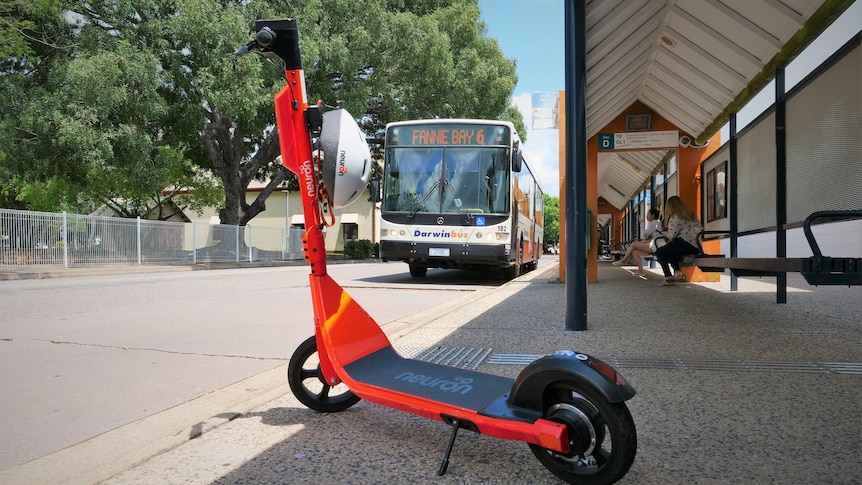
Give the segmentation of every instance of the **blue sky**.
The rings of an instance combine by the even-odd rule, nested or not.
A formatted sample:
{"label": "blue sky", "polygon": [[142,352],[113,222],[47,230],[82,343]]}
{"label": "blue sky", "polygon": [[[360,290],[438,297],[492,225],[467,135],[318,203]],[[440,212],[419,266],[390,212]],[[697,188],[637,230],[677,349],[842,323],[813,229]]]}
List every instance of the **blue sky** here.
{"label": "blue sky", "polygon": [[486,23],[489,37],[496,38],[505,57],[517,60],[517,72],[519,79],[515,94],[539,92],[555,92],[564,88],[564,51],[563,0],[478,0],[482,20]]}
{"label": "blue sky", "polygon": [[[530,120],[531,94],[538,92],[558,92],[565,88],[564,33],[564,0],[478,0],[481,18],[486,24],[488,36],[496,39],[505,57],[516,60],[518,80],[512,100],[520,109],[526,122]],[[786,69],[786,90],[790,88],[854,35],[862,24],[862,2],[857,1]],[[530,130],[528,125],[525,154],[545,193],[559,197],[559,134],[557,130]],[[738,114],[738,127],[740,130],[774,102],[774,88],[771,83]],[[723,141],[727,139],[726,127],[721,134]]]}
{"label": "blue sky", "polygon": [[[520,108],[526,123],[530,120],[531,94],[539,92],[556,93],[564,89],[565,78],[563,0],[479,0],[481,18],[486,24],[488,36],[496,39],[505,57],[516,60],[518,80],[513,96],[513,102]],[[528,128],[525,154],[530,166],[546,194],[559,196],[559,130],[547,130],[533,131]]]}

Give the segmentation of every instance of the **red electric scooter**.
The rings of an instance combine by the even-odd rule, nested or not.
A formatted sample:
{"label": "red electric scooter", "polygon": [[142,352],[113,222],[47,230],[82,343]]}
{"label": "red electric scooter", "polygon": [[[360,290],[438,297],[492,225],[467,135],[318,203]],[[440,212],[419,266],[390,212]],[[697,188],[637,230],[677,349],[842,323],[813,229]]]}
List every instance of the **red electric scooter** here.
{"label": "red electric scooter", "polygon": [[[438,475],[445,473],[458,429],[462,428],[495,437],[526,442],[540,462],[559,478],[571,483],[611,483],[623,477],[635,458],[637,444],[635,424],[624,402],[636,394],[632,386],[611,367],[587,355],[571,351],[558,352],[533,361],[514,379],[400,357],[374,320],[327,274],[322,199],[335,208],[354,201],[367,185],[371,160],[367,145],[353,118],[342,109],[322,114],[321,107],[307,104],[296,19],[256,21],[256,38],[234,54],[241,55],[254,51],[274,53],[283,60],[287,84],[274,99],[283,165],[299,177],[306,229],[303,241],[304,255],[311,267],[310,282],[315,321],[315,335],[301,344],[290,359],[288,374],[290,389],[301,403],[320,412],[338,412],[348,408],[362,399],[445,423],[453,429]],[[322,157],[314,155],[312,139],[316,139],[323,151]]]}

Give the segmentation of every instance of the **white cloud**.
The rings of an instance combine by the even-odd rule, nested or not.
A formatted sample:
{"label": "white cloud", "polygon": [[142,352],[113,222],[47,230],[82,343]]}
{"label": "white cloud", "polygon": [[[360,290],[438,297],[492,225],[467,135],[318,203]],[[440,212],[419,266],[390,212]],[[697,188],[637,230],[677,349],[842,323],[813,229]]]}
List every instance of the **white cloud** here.
{"label": "white cloud", "polygon": [[532,93],[523,93],[512,98],[513,104],[517,106],[523,117],[527,130],[527,140],[524,145],[525,156],[534,175],[545,193],[552,196],[559,197],[559,130],[532,130],[530,125],[532,118]]}

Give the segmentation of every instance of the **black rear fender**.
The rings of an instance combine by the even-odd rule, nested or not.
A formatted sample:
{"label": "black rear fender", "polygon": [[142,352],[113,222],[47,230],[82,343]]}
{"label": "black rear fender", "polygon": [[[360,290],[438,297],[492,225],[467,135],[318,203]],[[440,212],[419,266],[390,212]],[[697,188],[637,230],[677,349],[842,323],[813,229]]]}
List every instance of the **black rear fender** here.
{"label": "black rear fender", "polygon": [[633,397],[636,392],[633,386],[611,367],[603,362],[588,355],[571,351],[562,351],[538,359],[524,368],[514,382],[508,402],[510,406],[516,406],[541,411],[543,394],[548,385],[557,382],[570,382],[597,390],[610,403],[621,403]]}

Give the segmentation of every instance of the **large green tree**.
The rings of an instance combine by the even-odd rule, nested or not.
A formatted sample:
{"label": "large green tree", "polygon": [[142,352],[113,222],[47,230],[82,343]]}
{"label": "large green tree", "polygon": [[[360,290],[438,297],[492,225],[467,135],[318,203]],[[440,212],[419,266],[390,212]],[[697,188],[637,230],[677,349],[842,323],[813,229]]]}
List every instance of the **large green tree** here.
{"label": "large green tree", "polygon": [[62,12],[58,0],[0,0],[0,82],[0,156],[0,207],[27,208],[29,204],[19,199],[28,188],[16,169],[10,165],[10,159],[14,159],[15,153],[11,148],[13,139],[10,135],[18,120],[17,116],[23,105],[26,83],[22,82],[20,74],[36,77],[35,66],[46,63],[52,54],[63,52],[67,49],[63,34],[69,30],[61,16]]}
{"label": "large green tree", "polygon": [[559,242],[559,223],[560,213],[559,198],[545,194],[544,199],[544,224],[543,243],[546,250],[558,246]]}
{"label": "large green tree", "polygon": [[[516,80],[513,61],[504,58],[495,41],[486,37],[476,0],[281,0],[246,2],[203,0],[95,0],[63,3],[67,50],[50,62],[39,60],[2,78],[4,93],[15,94],[21,105],[2,111],[3,132],[14,148],[13,173],[69,193],[85,193],[88,200],[124,202],[114,209],[131,214],[167,197],[212,194],[215,181],[223,186],[222,223],[243,225],[265,209],[266,198],[291,178],[275,160],[279,150],[271,99],[283,83],[283,73],[271,56],[231,57],[232,52],[251,38],[254,19],[293,16],[299,21],[309,98],[349,109],[372,139],[379,137],[386,122],[414,118],[450,117],[507,118],[524,127],[519,114],[508,105]],[[245,197],[249,184],[255,179],[269,182],[250,204]]]}
{"label": "large green tree", "polygon": [[410,1],[297,0],[289,11],[301,11],[299,18],[307,82],[310,94],[329,103],[338,102],[361,119],[365,131],[369,136],[381,135],[386,122],[433,117],[510,118],[520,124],[520,132],[525,133],[520,115],[507,110],[517,80],[514,61],[505,59],[495,40],[487,38],[476,0]]}
{"label": "large green tree", "polygon": [[[216,179],[199,169],[183,141],[168,138],[164,126],[170,122],[171,106],[164,91],[172,82],[157,52],[141,40],[147,35],[146,6],[140,4],[141,10],[112,15],[108,11],[122,9],[120,4],[62,3],[52,15],[45,14],[30,23],[43,32],[37,43],[34,35],[25,36],[32,42],[17,57],[5,58],[0,87],[5,102],[0,109],[1,136],[7,149],[0,172],[7,195],[13,192],[17,201],[25,201],[31,210],[91,210],[100,205],[109,205],[119,214],[127,216],[143,215],[156,209],[164,220],[172,215],[160,209],[172,201],[184,209],[217,202],[221,198]],[[137,17],[138,29],[132,31],[124,17]],[[188,197],[189,189],[194,189],[195,197]]]}

